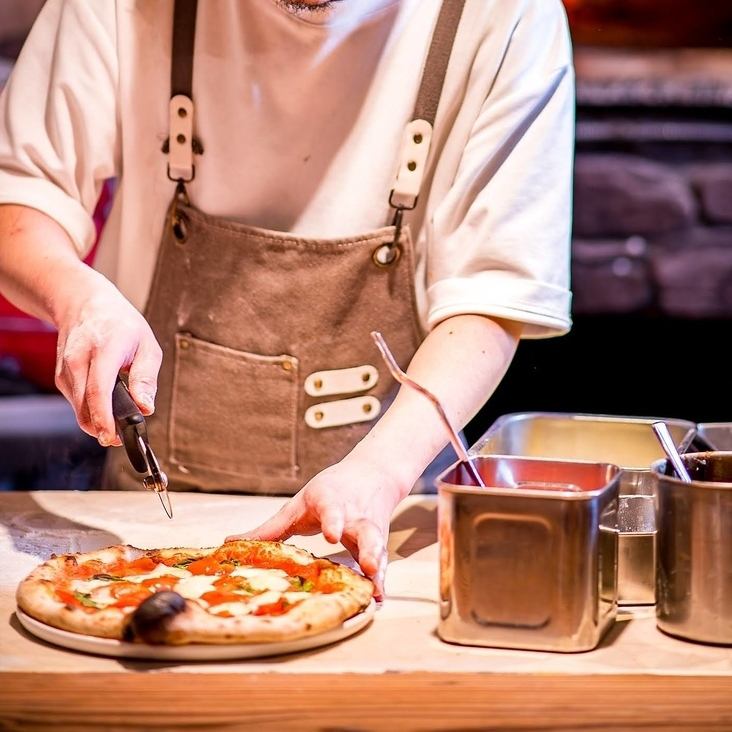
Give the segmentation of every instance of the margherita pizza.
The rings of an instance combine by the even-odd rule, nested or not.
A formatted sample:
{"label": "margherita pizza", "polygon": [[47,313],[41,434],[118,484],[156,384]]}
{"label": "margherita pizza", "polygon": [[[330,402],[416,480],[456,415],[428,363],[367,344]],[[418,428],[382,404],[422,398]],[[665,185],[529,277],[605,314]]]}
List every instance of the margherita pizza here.
{"label": "margherita pizza", "polygon": [[159,644],[209,643],[214,644],[275,642],[305,637],[334,628],[369,605],[373,592],[373,583],[350,569],[285,543],[242,540],[207,549],[174,548],[144,551],[125,544],[87,553],[54,556],[38,567],[18,586],[17,604],[25,613],[49,625],[66,630],[99,637]]}

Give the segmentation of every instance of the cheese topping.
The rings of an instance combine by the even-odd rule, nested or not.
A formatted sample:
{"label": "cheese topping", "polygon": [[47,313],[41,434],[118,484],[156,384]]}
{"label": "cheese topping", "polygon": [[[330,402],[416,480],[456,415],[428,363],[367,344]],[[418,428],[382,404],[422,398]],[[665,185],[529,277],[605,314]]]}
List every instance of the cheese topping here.
{"label": "cheese topping", "polygon": [[251,598],[247,603],[253,610],[263,605],[277,603],[282,598],[283,594],[277,591],[267,591]]}
{"label": "cheese topping", "polygon": [[253,612],[253,608],[247,602],[227,602],[216,605],[208,611],[212,614],[217,615],[224,612],[228,613],[234,616],[241,616],[250,614]]}
{"label": "cheese topping", "polygon": [[215,590],[214,582],[219,578],[214,575],[195,575],[184,577],[175,584],[174,591],[186,598],[191,599],[199,599],[203,593]]}
{"label": "cheese topping", "polygon": [[301,600],[304,593],[283,593],[275,591],[266,591],[249,599],[247,602],[229,602],[218,604],[211,608],[209,612],[213,614],[218,614],[222,612],[226,612],[236,616],[240,616],[254,613],[260,606],[277,603],[281,599],[289,594],[299,594]]}
{"label": "cheese topping", "polygon": [[[210,610],[213,614],[226,613],[236,616],[252,614],[261,606],[276,603],[283,599],[290,604],[298,604],[310,594],[305,591],[293,591],[289,576],[283,569],[270,569],[237,565],[231,573],[231,577],[240,577],[245,579],[249,589],[257,594],[253,596],[242,594],[242,602],[227,602],[214,605]],[[202,595],[217,589],[214,583],[220,579],[220,575],[194,575],[186,569],[159,563],[152,571],[142,574],[126,576],[121,581],[138,583],[166,575],[179,577],[172,590],[188,599],[195,600],[205,608],[209,604],[202,599]],[[115,580],[105,579],[74,579],[70,584],[70,590],[86,595],[99,607],[106,607],[119,601],[112,595],[112,588],[117,584]]]}
{"label": "cheese topping", "polygon": [[98,605],[105,607],[114,604],[119,600],[111,594],[111,588],[109,587],[100,588],[91,593],[91,599]]}
{"label": "cheese topping", "polygon": [[237,567],[231,574],[234,576],[240,576],[246,578],[251,589],[257,592],[271,590],[282,592],[286,591],[291,587],[285,571],[278,569],[267,569],[248,567]]}
{"label": "cheese topping", "polygon": [[107,586],[110,584],[110,580],[106,579],[73,579],[70,584],[70,590],[73,592],[79,592],[83,594],[89,594],[98,587]]}
{"label": "cheese topping", "polygon": [[313,596],[313,594],[305,591],[292,591],[283,593],[282,597],[289,603],[294,604],[300,602],[308,597]]}

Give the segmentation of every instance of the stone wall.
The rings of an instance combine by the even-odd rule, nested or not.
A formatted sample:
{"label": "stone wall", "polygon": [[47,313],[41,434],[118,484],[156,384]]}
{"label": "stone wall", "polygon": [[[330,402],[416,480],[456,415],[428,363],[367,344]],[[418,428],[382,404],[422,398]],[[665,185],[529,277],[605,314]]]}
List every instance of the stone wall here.
{"label": "stone wall", "polygon": [[666,88],[660,104],[653,97],[654,85],[645,81],[642,90],[629,84],[626,96],[619,94],[617,79],[605,104],[589,74],[590,89],[587,75],[579,81],[573,258],[574,313],[587,314],[650,314],[686,318],[727,318],[732,316],[732,108],[725,94],[720,105],[720,88],[706,85],[707,96],[686,84],[679,84],[675,98]]}

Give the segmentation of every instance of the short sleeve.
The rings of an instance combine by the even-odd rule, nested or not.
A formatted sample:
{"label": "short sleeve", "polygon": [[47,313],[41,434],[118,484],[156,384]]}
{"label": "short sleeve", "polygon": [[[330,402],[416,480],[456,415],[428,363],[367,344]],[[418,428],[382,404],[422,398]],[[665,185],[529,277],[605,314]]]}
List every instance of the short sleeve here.
{"label": "short sleeve", "polygon": [[450,190],[436,207],[427,227],[427,302],[429,327],[453,315],[474,313],[524,322],[524,337],[545,337],[562,334],[571,328],[569,277],[570,269],[571,199],[574,140],[574,77],[566,18],[560,3],[553,0],[530,0],[514,30],[499,71],[471,131]]}
{"label": "short sleeve", "polygon": [[116,92],[118,74],[115,38],[115,1],[89,2],[85,0],[48,0],[35,23],[0,99],[0,204],[18,204],[38,209],[57,221],[68,233],[80,255],[85,255],[94,244],[95,231],[92,215],[104,180],[118,174],[119,155]]}

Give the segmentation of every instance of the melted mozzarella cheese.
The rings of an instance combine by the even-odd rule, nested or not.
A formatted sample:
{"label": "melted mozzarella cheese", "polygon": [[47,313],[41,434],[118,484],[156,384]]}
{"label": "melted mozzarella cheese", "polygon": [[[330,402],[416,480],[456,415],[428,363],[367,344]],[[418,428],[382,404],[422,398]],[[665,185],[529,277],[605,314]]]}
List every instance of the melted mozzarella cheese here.
{"label": "melted mozzarella cheese", "polygon": [[280,547],[280,551],[293,561],[302,565],[309,565],[314,560],[306,555],[304,556],[294,547],[287,544],[282,544]]}
{"label": "melted mozzarella cheese", "polygon": [[218,604],[210,608],[209,612],[216,614],[226,611],[236,616],[251,614],[260,606],[278,602],[283,597],[282,593],[275,591],[267,591],[258,595],[251,597],[246,601],[238,602],[229,602]]}
{"label": "melted mozzarella cheese", "polygon": [[117,602],[117,598],[112,595],[110,586],[96,588],[91,594],[92,601],[101,607],[106,607]]}
{"label": "melted mozzarella cheese", "polygon": [[311,596],[311,593],[302,591],[298,592],[293,591],[283,593],[283,597],[288,603],[292,604],[296,604],[303,600],[307,599],[307,597]]}
{"label": "melted mozzarella cheese", "polygon": [[214,606],[209,609],[209,612],[216,615],[222,612],[227,612],[234,616],[240,616],[250,614],[252,613],[254,608],[245,602],[226,602]]}
{"label": "melted mozzarella cheese", "polygon": [[73,579],[70,585],[70,589],[73,591],[79,592],[83,594],[88,594],[99,587],[110,585],[111,581],[102,579],[89,579],[85,580],[79,579]]}
{"label": "melted mozzarella cheese", "polygon": [[285,578],[273,576],[262,576],[250,578],[248,581],[249,586],[255,591],[269,591],[284,592],[290,590],[290,582]]}
{"label": "melted mozzarella cheese", "polygon": [[193,575],[183,578],[176,583],[173,590],[187,599],[198,599],[205,593],[215,589],[213,582],[220,578],[214,575]]}
{"label": "melted mozzarella cheese", "polygon": [[290,588],[290,583],[287,577],[287,573],[279,569],[268,569],[248,567],[237,567],[231,572],[232,576],[238,576],[246,578],[250,587],[255,591],[264,591],[271,590],[283,592]]}
{"label": "melted mozzarella cheese", "polygon": [[255,609],[263,605],[265,605],[278,602],[283,596],[283,593],[276,591],[267,591],[252,597],[248,602],[251,608]]}
{"label": "melted mozzarella cheese", "polygon": [[89,595],[91,601],[100,607],[106,607],[118,601],[111,593],[111,587],[114,583],[113,581],[100,579],[84,580],[77,579],[72,581],[70,587],[71,591],[80,593],[85,595]]}
{"label": "melted mozzarella cheese", "polygon": [[268,591],[250,598],[245,602],[229,602],[218,604],[208,609],[213,614],[218,614],[222,612],[227,612],[234,616],[241,616],[251,614],[260,606],[275,603],[282,599],[292,605],[297,604],[305,599],[310,594],[305,592],[286,592]]}

